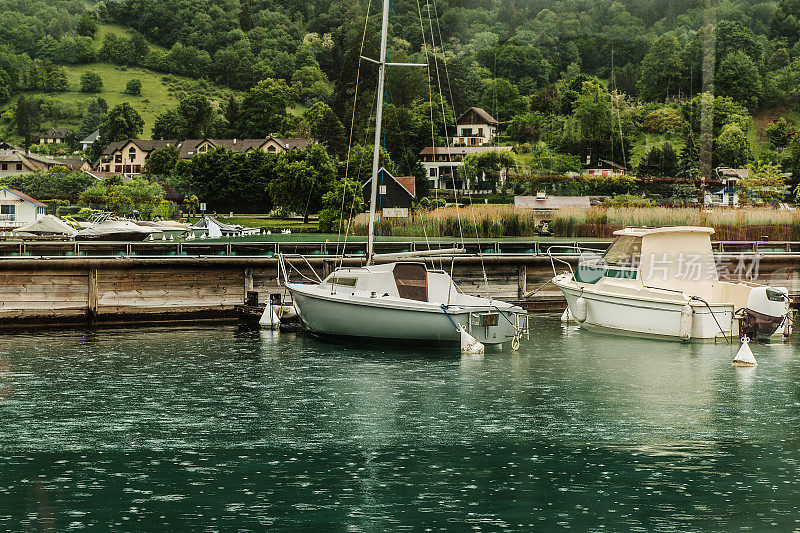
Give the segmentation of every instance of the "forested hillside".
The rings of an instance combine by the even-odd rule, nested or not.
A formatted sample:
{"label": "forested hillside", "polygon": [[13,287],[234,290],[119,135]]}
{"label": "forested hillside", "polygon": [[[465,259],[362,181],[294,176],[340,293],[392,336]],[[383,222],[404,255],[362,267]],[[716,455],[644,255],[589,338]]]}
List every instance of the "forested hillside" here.
{"label": "forested hillside", "polygon": [[[612,159],[645,174],[696,176],[699,135],[699,95],[702,85],[704,23],[716,21],[714,164],[736,166],[760,164],[772,172],[797,170],[800,165],[800,138],[794,140],[795,104],[800,85],[800,1],[719,0],[711,16],[704,0],[429,0],[395,0],[392,4],[390,53],[393,60],[428,63],[431,68],[392,68],[389,73],[385,144],[398,172],[414,173],[417,153],[423,146],[444,141],[444,124],[472,105],[483,107],[503,123],[505,141],[519,145],[519,174],[559,174],[578,169],[585,157]],[[76,89],[63,79],[74,64],[103,63],[198,79],[201,87],[222,86],[179,108],[175,97],[153,121],[155,128],[140,134],[164,138],[200,135],[251,137],[267,135],[311,135],[323,141],[331,155],[344,156],[354,116],[354,143],[369,139],[376,67],[358,60],[362,45],[366,56],[377,56],[380,6],[378,2],[326,0],[126,0],[89,4],[69,0],[0,2],[0,102],[10,106],[3,118],[10,129],[23,136],[30,123],[19,120],[18,95],[45,95]],[[128,28],[127,32],[97,32],[98,24]],[[49,125],[46,104],[32,127]]]}

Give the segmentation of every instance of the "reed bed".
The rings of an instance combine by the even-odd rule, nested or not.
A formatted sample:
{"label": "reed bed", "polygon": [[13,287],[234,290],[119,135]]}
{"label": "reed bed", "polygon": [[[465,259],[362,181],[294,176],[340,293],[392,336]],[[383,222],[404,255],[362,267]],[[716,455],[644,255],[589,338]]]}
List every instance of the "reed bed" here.
{"label": "reed bed", "polygon": [[[549,230],[552,235],[560,237],[610,237],[615,230],[630,226],[710,226],[716,229],[715,240],[755,240],[767,237],[772,240],[800,240],[800,211],[788,211],[764,207],[735,209],[716,209],[709,213],[693,208],[643,207],[597,207],[587,209],[562,209],[550,215],[537,217],[550,220]],[[431,211],[418,211],[406,219],[385,219],[379,222],[378,231],[380,235],[414,237],[446,236],[472,238],[531,237],[538,235],[537,218],[532,210],[518,209],[511,205],[475,205],[459,208],[453,207],[441,208]],[[355,234],[367,234],[366,224],[355,223],[352,230]]]}

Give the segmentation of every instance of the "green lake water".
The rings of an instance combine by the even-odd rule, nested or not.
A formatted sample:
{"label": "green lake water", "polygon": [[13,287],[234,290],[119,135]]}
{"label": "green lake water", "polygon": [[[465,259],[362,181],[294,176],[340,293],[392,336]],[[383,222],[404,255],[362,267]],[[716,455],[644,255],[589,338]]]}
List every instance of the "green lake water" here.
{"label": "green lake water", "polygon": [[532,338],[518,351],[491,351],[481,358],[451,352],[335,345],[302,336],[241,329],[234,326],[82,330],[3,334],[0,350],[0,531],[261,531],[265,530],[318,531],[517,531],[574,529],[580,531],[671,531],[792,530],[800,528],[800,357],[793,343],[753,346],[759,367],[732,368],[735,347],[673,343],[605,336],[560,325],[558,319],[534,316]]}

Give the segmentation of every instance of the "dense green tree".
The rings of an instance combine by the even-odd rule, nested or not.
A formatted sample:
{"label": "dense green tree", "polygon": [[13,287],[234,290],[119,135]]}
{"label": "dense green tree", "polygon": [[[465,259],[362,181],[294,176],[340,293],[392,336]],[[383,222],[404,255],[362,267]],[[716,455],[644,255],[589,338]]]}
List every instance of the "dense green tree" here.
{"label": "dense green tree", "polygon": [[171,145],[155,150],[149,155],[141,172],[148,175],[166,176],[172,173],[178,160],[179,154],[177,147]]}
{"label": "dense green tree", "polygon": [[100,136],[103,142],[107,144],[112,142],[130,139],[139,137],[143,131],[144,121],[135,109],[125,102],[114,107],[106,116],[100,127]]}
{"label": "dense green tree", "polygon": [[778,149],[787,147],[793,135],[785,118],[781,117],[780,119],[769,124],[765,130],[765,134],[770,144],[771,148]]}
{"label": "dense green tree", "polygon": [[331,190],[323,194],[321,203],[322,208],[319,214],[319,231],[327,233],[344,233],[348,230],[347,225],[351,215],[355,215],[364,211],[365,204],[363,197],[362,184],[355,180],[336,180]]}
{"label": "dense green tree", "polygon": [[91,12],[85,12],[81,17],[78,22],[76,30],[79,35],[92,38],[93,39],[98,29],[98,23],[96,18]]}
{"label": "dense green tree", "polygon": [[88,105],[82,121],[80,129],[78,131],[80,137],[83,138],[98,130],[108,110],[107,102],[102,98],[97,98],[90,101]]}
{"label": "dense green tree", "polygon": [[276,205],[288,210],[303,214],[306,224],[310,213],[319,212],[323,195],[330,190],[336,175],[336,167],[323,146],[319,144],[311,144],[303,151],[291,151],[280,154],[275,166],[275,178],[269,183],[269,191]]}
{"label": "dense green tree", "polygon": [[81,75],[80,79],[81,91],[87,93],[97,93],[102,91],[103,85],[103,81],[99,74],[92,70],[90,70]]}
{"label": "dense green tree", "polygon": [[760,74],[752,59],[740,50],[727,55],[720,63],[719,70],[716,76],[716,85],[717,93],[721,96],[727,96],[753,110],[757,109],[763,97],[763,86]]}
{"label": "dense green tree", "polygon": [[211,130],[217,117],[217,113],[207,98],[203,95],[195,94],[187,97],[181,100],[177,108],[177,112],[184,119],[186,130],[185,134],[187,138],[201,138],[210,137]]}
{"label": "dense green tree", "polygon": [[498,78],[486,82],[480,103],[483,108],[489,112],[499,121],[508,121],[516,114],[526,112],[529,107],[529,103],[526,97],[520,95],[519,89],[506,79]]}
{"label": "dense green tree", "polygon": [[642,61],[640,78],[638,84],[639,96],[648,101],[663,101],[671,96],[677,96],[683,84],[683,62],[681,58],[682,47],[680,42],[674,34],[665,34],[655,41],[647,54]]}
{"label": "dense green tree", "polygon": [[132,95],[137,96],[141,95],[142,83],[140,79],[136,78],[131,78],[127,83],[125,92]]}
{"label": "dense green tree", "polygon": [[718,157],[720,165],[735,168],[741,168],[745,166],[750,157],[750,146],[745,132],[737,124],[730,124],[724,127],[716,142],[716,154]]}
{"label": "dense green tree", "polygon": [[38,171],[29,173],[6,176],[0,182],[4,186],[18,190],[35,198],[50,199],[62,199],[76,202],[81,192],[97,180],[84,172],[68,170],[64,167],[57,166],[44,171]]}
{"label": "dense green tree", "polygon": [[774,13],[771,25],[771,35],[774,37],[781,37],[786,39],[792,45],[800,39],[800,0],[780,0]]}
{"label": "dense green tree", "polygon": [[186,119],[175,109],[168,110],[156,116],[152,130],[152,135],[153,139],[185,139],[188,137],[187,132],[187,126]]}
{"label": "dense green tree", "polygon": [[308,125],[310,136],[323,144],[331,154],[341,155],[346,153],[347,141],[344,128],[341,122],[330,107],[326,104],[322,102],[317,102],[303,113],[303,117]]}
{"label": "dense green tree", "polygon": [[281,80],[267,79],[259,82],[256,86],[246,93],[241,103],[237,129],[244,138],[263,138],[279,132],[286,113],[287,108],[293,100],[290,88]]}
{"label": "dense green tree", "polygon": [[32,137],[34,133],[38,128],[41,122],[41,109],[39,101],[20,95],[14,109],[14,121],[17,133],[22,137],[23,142],[23,146],[26,150],[32,143]]}

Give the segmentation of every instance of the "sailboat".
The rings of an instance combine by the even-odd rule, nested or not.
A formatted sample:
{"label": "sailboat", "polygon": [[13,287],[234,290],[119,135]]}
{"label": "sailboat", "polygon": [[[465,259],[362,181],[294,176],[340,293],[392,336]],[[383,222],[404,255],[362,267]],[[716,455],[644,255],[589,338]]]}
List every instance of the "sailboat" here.
{"label": "sailboat", "polygon": [[302,327],[314,335],[344,339],[377,340],[388,343],[461,344],[476,342],[488,345],[507,343],[518,344],[520,336],[527,330],[527,312],[520,307],[501,301],[465,294],[459,290],[447,272],[442,269],[429,269],[424,262],[412,259],[376,264],[374,244],[384,87],[387,66],[417,66],[407,64],[387,63],[389,0],[383,0],[380,60],[365,59],[378,64],[378,79],[367,249],[367,265],[360,267],[340,267],[316,284],[289,282],[284,269],[285,284],[292,296]]}

